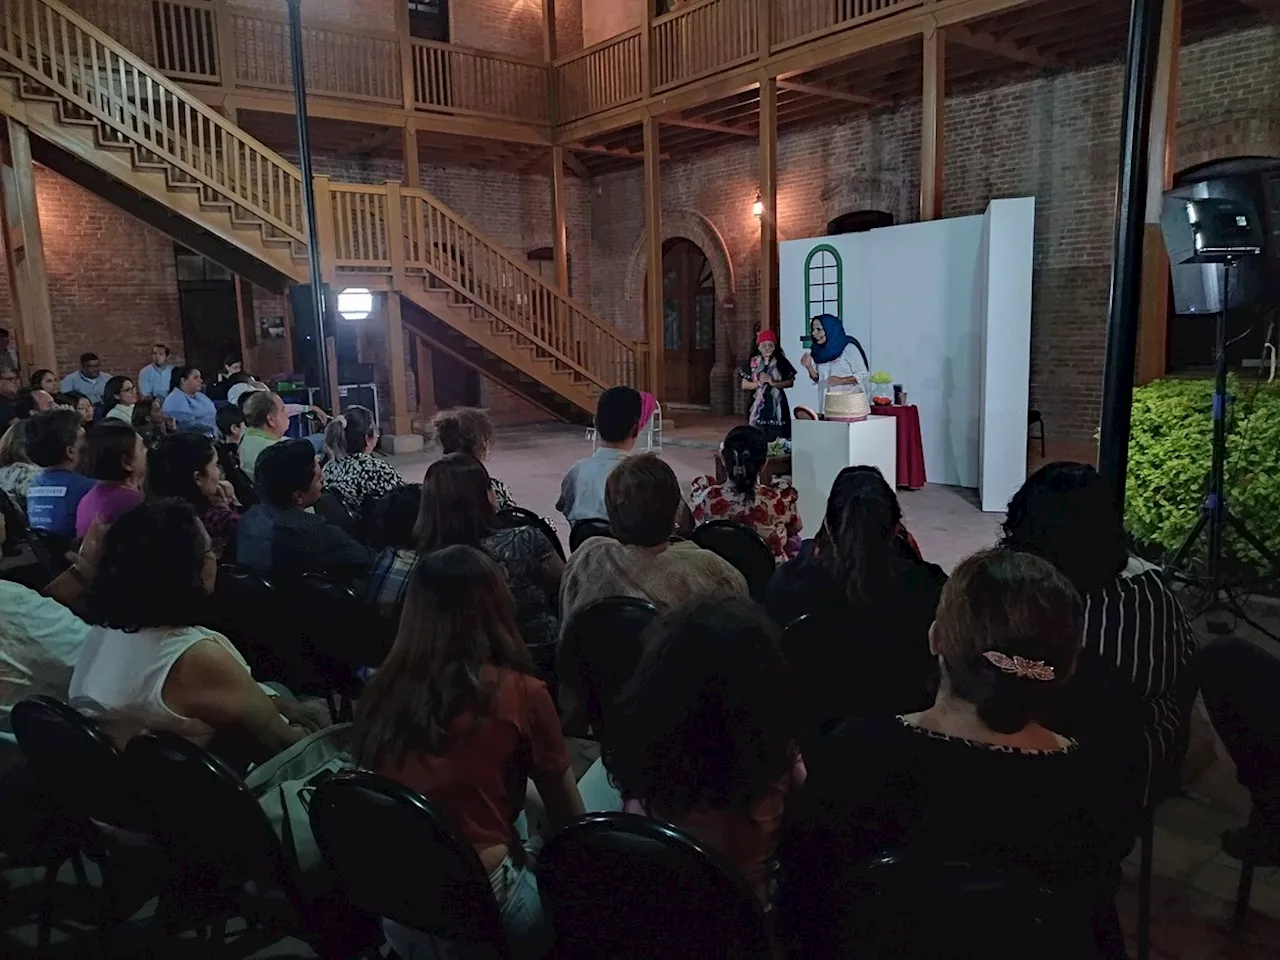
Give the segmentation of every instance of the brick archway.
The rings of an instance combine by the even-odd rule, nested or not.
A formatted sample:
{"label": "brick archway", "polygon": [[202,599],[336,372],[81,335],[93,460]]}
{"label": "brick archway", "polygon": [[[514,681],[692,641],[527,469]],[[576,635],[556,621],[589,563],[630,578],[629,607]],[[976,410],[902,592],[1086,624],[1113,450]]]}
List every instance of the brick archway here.
{"label": "brick archway", "polygon": [[1236,156],[1280,156],[1280,111],[1236,111],[1231,113],[1190,121],[1179,125],[1176,136],[1176,169],[1182,170],[1218,159]]}
{"label": "brick archway", "polygon": [[912,206],[912,200],[900,179],[885,177],[858,177],[831,183],[820,195],[824,218],[824,225],[840,216],[854,211],[867,210],[879,210],[892,214],[898,224],[916,221],[918,213]]}

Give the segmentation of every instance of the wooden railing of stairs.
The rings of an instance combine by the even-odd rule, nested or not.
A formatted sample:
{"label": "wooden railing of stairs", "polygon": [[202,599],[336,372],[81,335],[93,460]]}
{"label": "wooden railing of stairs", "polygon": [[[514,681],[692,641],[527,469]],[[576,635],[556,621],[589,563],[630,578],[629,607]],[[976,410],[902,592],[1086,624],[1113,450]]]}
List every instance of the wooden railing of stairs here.
{"label": "wooden railing of stairs", "polygon": [[[88,185],[122,206],[129,195],[192,224],[208,243],[192,245],[235,270],[237,255],[257,260],[286,283],[306,280],[306,239],[301,171],[56,0],[5,0],[0,10],[0,110],[28,127],[34,139],[42,142],[54,167],[71,176],[92,171]],[[647,375],[644,345],[626,337],[529,270],[525,264],[428,193],[392,182],[374,186],[339,183],[317,176],[315,184],[323,279],[337,287],[364,286],[395,292],[416,307],[406,315],[412,330],[457,356],[459,342],[469,344],[462,359],[558,416],[593,410],[599,391],[617,383],[642,387]],[[190,231],[171,230],[177,240],[190,243]]]}

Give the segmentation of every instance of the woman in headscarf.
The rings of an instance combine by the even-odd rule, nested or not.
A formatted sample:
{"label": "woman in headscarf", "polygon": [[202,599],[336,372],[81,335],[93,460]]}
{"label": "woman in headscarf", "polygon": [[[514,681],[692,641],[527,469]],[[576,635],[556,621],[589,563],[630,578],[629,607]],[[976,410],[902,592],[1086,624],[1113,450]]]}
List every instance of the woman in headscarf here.
{"label": "woman in headscarf", "polygon": [[779,345],[775,331],[765,329],[756,334],[756,349],[740,371],[742,390],[755,393],[748,417],[748,424],[762,430],[767,442],[782,438],[790,439],[791,433],[789,405],[784,390],[793,386],[796,372]]}
{"label": "woman in headscarf", "polygon": [[821,411],[827,393],[843,393],[866,389],[865,383],[869,365],[864,352],[857,340],[846,333],[841,320],[833,315],[825,314],[813,318],[811,322],[812,347],[802,356],[801,361],[813,382],[818,385]]}

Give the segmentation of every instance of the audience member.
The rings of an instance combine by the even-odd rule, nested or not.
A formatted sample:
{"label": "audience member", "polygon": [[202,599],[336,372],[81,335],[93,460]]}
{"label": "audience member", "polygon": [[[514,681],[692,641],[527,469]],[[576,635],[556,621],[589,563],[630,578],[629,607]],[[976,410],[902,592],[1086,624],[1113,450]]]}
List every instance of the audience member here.
{"label": "audience member", "polygon": [[134,409],[138,399],[138,392],[132,379],[117,375],[109,380],[104,391],[102,409],[104,418],[115,419],[132,426]]}
{"label": "audience member", "polygon": [[[396,643],[360,698],[353,747],[358,763],[422,793],[474,849],[489,878],[515,960],[542,958],[550,948],[550,931],[542,913],[532,861],[516,819],[524,799],[523,784],[531,777],[545,806],[549,833],[565,826],[584,812],[554,705],[544,683],[536,678],[516,625],[515,605],[499,567],[483,553],[467,546],[452,546],[425,556],[413,575]],[[432,938],[389,920],[383,922],[387,939],[399,956],[415,956],[440,946]]]}
{"label": "audience member", "polygon": [[27,439],[30,428],[30,420],[16,420],[5,432],[0,441],[0,489],[12,499],[25,514],[28,508],[27,495],[32,481],[40,472],[41,468],[32,462],[27,451]]}
{"label": "audience member", "polygon": [[91,407],[101,402],[107,382],[111,379],[111,375],[102,371],[98,355],[92,352],[85,352],[79,358],[79,369],[68,374],[61,381],[60,392],[64,394],[75,392],[88,397]]}
{"label": "audience member", "polygon": [[256,480],[256,464],[261,453],[270,446],[278,443],[283,439],[289,428],[289,420],[284,404],[279,395],[269,391],[251,392],[243,405],[246,425],[238,447],[240,465],[250,478]]}
{"label": "audience member", "polygon": [[10,424],[18,418],[18,413],[16,399],[21,386],[20,378],[17,372],[12,370],[0,370],[0,431],[7,430]]}
{"label": "audience member", "polygon": [[234,450],[242,438],[246,428],[244,415],[237,405],[228,405],[218,409],[216,417],[217,435],[222,442],[228,445]]}
{"label": "audience member", "polygon": [[778,568],[769,586],[765,606],[776,622],[784,627],[807,613],[830,635],[824,657],[796,677],[811,716],[823,724],[850,716],[879,716],[919,709],[931,703],[936,681],[936,659],[929,648],[929,631],[946,578],[941,568],[917,557],[901,540],[902,513],[896,495],[876,469],[848,466],[833,481],[821,530],[809,553]]}
{"label": "audience member", "polygon": [[354,518],[363,519],[368,505],[405,483],[396,469],[385,459],[373,454],[379,438],[378,427],[370,410],[362,405],[352,405],[329,423],[324,434],[325,446],[330,458],[323,467],[323,480],[325,489],[337,496]]}
{"label": "audience member", "polygon": [[577,461],[563,478],[560,498],[556,506],[571,526],[579,521],[591,519],[602,520],[608,519],[605,503],[606,480],[615,466],[630,454],[635,445],[640,428],[642,401],[640,394],[630,387],[620,386],[605,390],[598,399],[594,418],[597,446],[592,456]]}
{"label": "audience member", "polygon": [[565,569],[560,594],[561,619],[567,623],[577,611],[599,599],[612,596],[628,596],[647,599],[663,610],[695,599],[746,598],[749,592],[743,575],[722,558],[687,541],[671,543],[677,511],[683,503],[677,479],[669,465],[650,453],[623,459],[608,476],[605,491],[606,512],[614,538],[596,537],[587,540],[573,553]]}
{"label": "audience member", "polygon": [[710,476],[698,476],[692,483],[692,509],[694,522],[698,525],[716,520],[735,521],[755,530],[769,547],[777,563],[782,563],[798,553],[803,524],[797,510],[797,493],[790,485],[768,485],[759,483],[759,475],[766,462],[768,445],[763,430],[753,426],[738,426],[731,430],[722,444],[722,457],[729,477],[723,485]]}
{"label": "audience member", "polygon": [[185,431],[161,437],[150,457],[150,490],[155,497],[182,499],[193,507],[209,535],[214,541],[235,544],[241,517],[228,486],[222,479],[213,442],[201,435]]}
{"label": "audience member", "polygon": [[204,382],[200,370],[187,364],[174,369],[171,376],[171,389],[162,406],[164,413],[173,419],[178,429],[195,431],[212,438],[216,431],[216,408],[212,400],[202,392]]}
{"label": "audience member", "polygon": [[10,372],[18,374],[20,367],[20,363],[16,348],[12,341],[9,330],[0,327],[0,374]]}
{"label": "audience member", "polygon": [[532,650],[546,654],[549,659],[559,631],[555,602],[565,565],[541,529],[531,526],[500,528],[497,524],[496,497],[482,463],[467,454],[453,453],[442,458],[428,467],[422,487],[421,507],[415,531],[420,551],[424,553],[459,544],[484,550],[504,568],[516,604],[518,621],[525,644]]}
{"label": "audience member", "polygon": [[418,562],[417,540],[414,534],[422,496],[421,485],[402,485],[378,501],[372,509],[371,537],[373,545],[381,549],[366,583],[365,602],[387,620],[398,620],[409,579]]}
{"label": "audience member", "polygon": [[[770,900],[769,880],[778,834],[790,793],[805,782],[805,767],[796,743],[795,705],[775,627],[755,604],[738,601],[698,602],[666,613],[649,629],[643,661],[622,694],[602,733],[602,762],[627,811],[667,820],[716,850],[741,873],[764,903]],[[590,807],[618,807],[616,799],[586,795]],[[589,771],[583,791],[600,778]]]}
{"label": "audience member", "polygon": [[248,510],[242,518],[237,535],[237,556],[240,563],[265,576],[286,581],[308,572],[322,574],[343,583],[364,579],[373,559],[370,549],[354,539],[343,529],[306,510],[321,497],[321,472],[311,445],[305,441],[291,440],[273,444],[261,452],[257,468],[257,485],[262,502]]}
{"label": "audience member", "polygon": [[217,401],[229,401],[228,395],[230,388],[238,383],[246,382],[250,379],[244,370],[243,359],[239,353],[233,353],[226,356],[213,384],[209,387],[208,391],[211,398]]}
{"label": "audience member", "polygon": [[93,401],[87,396],[76,391],[58,394],[54,399],[57,406],[73,410],[77,415],[80,422],[86,429],[94,423],[96,413]]}
{"label": "audience member", "polygon": [[174,429],[173,421],[163,412],[161,399],[146,396],[135,403],[132,421],[134,427],[143,438],[149,449],[153,449],[159,439]]}
{"label": "audience member", "polygon": [[28,518],[31,526],[70,541],[76,533],[77,511],[81,500],[95,485],[95,481],[75,472],[85,432],[79,417],[74,411],[58,409],[38,414],[29,423],[27,437],[28,456],[42,469],[31,482],[28,491]]}
{"label": "audience member", "polygon": [[70,686],[71,705],[92,718],[122,748],[129,739],[148,730],[169,730],[207,748],[218,734],[241,734],[255,760],[265,759],[296,742],[309,731],[286,720],[301,715],[291,698],[273,698],[255,683],[243,658],[227,638],[200,625],[216,580],[217,562],[209,536],[189,504],[171,498],[149,502],[125,515],[107,532],[102,558],[87,597],[88,620],[93,624],[75,667]]}
{"label": "audience member", "polygon": [[59,391],[59,382],[55,372],[46,368],[42,368],[32,372],[28,382],[31,389],[44,391],[51,397]]}
{"label": "audience member", "polygon": [[155,398],[163,401],[170,391],[172,370],[174,366],[170,359],[170,351],[166,345],[157,343],[152,347],[152,362],[139,371],[137,381],[138,394],[142,398]]}
{"label": "audience member", "polygon": [[54,409],[56,405],[53,395],[42,389],[27,387],[22,387],[17,392],[14,403],[16,418],[20,420],[29,419],[37,413],[45,412]]}
{"label": "audience member", "polygon": [[[1075,679],[1050,714],[1056,728],[1080,740],[1087,748],[1127,749],[1138,766],[1135,782],[1140,792],[1130,802],[1144,804],[1176,784],[1185,747],[1184,735],[1196,687],[1190,669],[1197,650],[1197,641],[1176,596],[1170,590],[1159,568],[1129,554],[1121,516],[1107,485],[1092,466],[1063,462],[1047,464],[1030,477],[1009,503],[1002,546],[1032,552],[1050,561],[1072,582],[1085,600],[1083,647]],[[1122,738],[1126,729],[1136,733],[1131,742]]]}
{"label": "audience member", "polygon": [[87,432],[80,456],[80,472],[98,482],[79,502],[75,518],[75,536],[83,538],[96,519],[110,526],[123,514],[137,507],[144,499],[142,490],[147,471],[147,449],[141,437],[130,426],[113,421],[96,425]]}
{"label": "audience member", "polygon": [[1045,726],[1053,698],[1074,673],[1083,619],[1080,598],[1071,583],[1048,562],[1029,554],[996,548],[961,562],[944,589],[929,643],[939,659],[941,682],[933,707],[907,716],[850,721],[806,751],[809,776],[783,847],[783,916],[809,956],[837,956],[845,877],[856,864],[877,851],[907,848],[928,851],[929,858],[1012,864],[1031,872],[1063,894],[1103,912],[1134,834],[1109,818],[1112,807],[1102,791],[1114,788],[1070,739]]}
{"label": "audience member", "polygon": [[[496,433],[486,411],[476,408],[460,407],[440,412],[433,418],[433,426],[443,454],[462,453],[484,463],[494,447]],[[497,509],[501,511],[516,507],[516,501],[505,484],[497,478],[491,476],[491,483],[497,499]]]}

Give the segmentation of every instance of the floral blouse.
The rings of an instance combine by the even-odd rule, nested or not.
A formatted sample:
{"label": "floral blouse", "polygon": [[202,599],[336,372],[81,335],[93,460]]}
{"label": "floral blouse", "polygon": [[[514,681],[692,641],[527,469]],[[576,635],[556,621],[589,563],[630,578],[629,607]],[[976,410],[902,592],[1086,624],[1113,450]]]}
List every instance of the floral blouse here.
{"label": "floral blouse", "polygon": [[365,506],[402,486],[405,482],[396,469],[386,460],[371,454],[363,452],[329,460],[323,468],[323,479],[324,489],[338,497],[353,517],[361,517]]}
{"label": "floral blouse", "polygon": [[691,503],[695,526],[715,520],[727,520],[737,522],[755,530],[769,547],[778,564],[798,554],[800,544],[799,535],[803,525],[797,510],[797,492],[785,482],[772,486],[757,484],[754,501],[748,502],[729,484],[718,484],[711,476],[699,476],[691,484]]}

